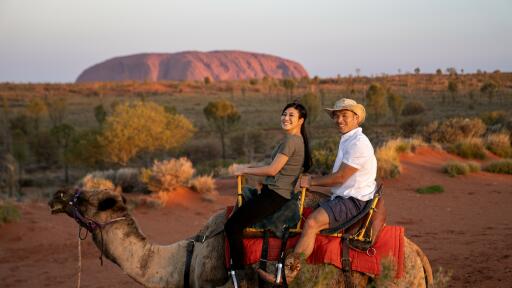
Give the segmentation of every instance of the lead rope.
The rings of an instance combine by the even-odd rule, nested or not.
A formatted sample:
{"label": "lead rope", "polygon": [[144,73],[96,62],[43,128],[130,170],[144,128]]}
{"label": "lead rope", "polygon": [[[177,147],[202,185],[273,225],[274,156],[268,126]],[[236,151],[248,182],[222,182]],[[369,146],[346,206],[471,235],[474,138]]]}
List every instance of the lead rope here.
{"label": "lead rope", "polygon": [[77,288],[80,288],[81,282],[81,240],[79,237],[78,242],[78,266]]}

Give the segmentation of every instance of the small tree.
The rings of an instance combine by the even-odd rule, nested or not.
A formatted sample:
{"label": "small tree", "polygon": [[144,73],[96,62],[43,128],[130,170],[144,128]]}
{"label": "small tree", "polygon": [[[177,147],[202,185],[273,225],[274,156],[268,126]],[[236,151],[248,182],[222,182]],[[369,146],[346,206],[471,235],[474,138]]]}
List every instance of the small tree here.
{"label": "small tree", "polygon": [[450,80],[448,83],[448,90],[450,93],[452,97],[452,102],[455,102],[455,99],[457,94],[459,90],[458,82],[455,80]]}
{"label": "small tree", "polygon": [[417,67],[414,69],[414,73],[417,75],[419,75],[421,71],[419,67]]}
{"label": "small tree", "polygon": [[63,123],[65,117],[67,113],[67,102],[66,98],[60,97],[61,98],[51,99],[48,97],[46,97],[45,100],[48,111],[48,115],[51,121],[53,127],[57,126]]}
{"label": "small tree", "polygon": [[[107,117],[104,130],[99,139],[101,144],[105,147],[106,157],[107,161],[124,165],[132,158],[140,153],[146,153],[147,157],[150,153],[160,150],[169,150],[180,146],[188,140],[194,133],[195,129],[190,121],[184,116],[177,114],[170,114],[165,111],[164,107],[152,102],[140,102],[121,104],[116,107],[111,116]],[[147,158],[147,164],[151,159]]]}
{"label": "small tree", "polygon": [[107,116],[107,113],[103,105],[104,104],[100,104],[96,106],[95,105],[94,112],[95,118],[99,125],[102,126],[103,126]]}
{"label": "small tree", "polygon": [[240,119],[240,115],[235,106],[230,102],[226,100],[218,100],[220,101],[209,102],[203,110],[205,116],[208,121],[212,124],[214,128],[217,132],[220,138],[222,149],[222,157],[225,161],[226,158],[225,147],[225,137],[229,130],[231,128],[238,123]]}
{"label": "small tree", "polygon": [[390,92],[388,92],[387,101],[389,107],[393,115],[394,120],[396,125],[398,123],[401,111],[402,111],[403,105],[403,100],[401,96],[397,94]]}
{"label": "small tree", "polygon": [[37,98],[32,98],[28,103],[26,107],[26,115],[32,120],[33,126],[34,131],[37,132],[39,131],[40,122],[43,115],[47,112],[47,108],[45,104],[41,99],[36,97]]}
{"label": "small tree", "polygon": [[291,101],[293,98],[294,92],[293,94],[296,85],[295,81],[292,79],[285,79],[280,83],[287,92],[287,102],[291,102]]}
{"label": "small tree", "polygon": [[488,81],[481,85],[480,91],[482,94],[486,94],[490,103],[491,103],[498,89],[497,90],[497,85],[492,81]]}
{"label": "small tree", "polygon": [[60,161],[62,162],[64,169],[64,177],[65,183],[69,183],[69,172],[70,156],[71,140],[75,132],[75,130],[73,126],[64,123],[56,126],[52,128],[50,132],[55,138],[59,148],[60,157]]}
{"label": "small tree", "polygon": [[388,112],[388,107],[386,101],[386,91],[380,85],[376,84],[371,84],[368,89],[366,94],[367,108],[369,112],[369,115],[374,118],[376,123],[380,123],[380,120],[386,116]]}
{"label": "small tree", "polygon": [[309,125],[315,121],[318,117],[321,110],[321,102],[318,95],[314,93],[310,92],[309,92],[304,95],[303,95],[301,99],[301,103],[306,107],[308,114],[307,122],[308,124]]}

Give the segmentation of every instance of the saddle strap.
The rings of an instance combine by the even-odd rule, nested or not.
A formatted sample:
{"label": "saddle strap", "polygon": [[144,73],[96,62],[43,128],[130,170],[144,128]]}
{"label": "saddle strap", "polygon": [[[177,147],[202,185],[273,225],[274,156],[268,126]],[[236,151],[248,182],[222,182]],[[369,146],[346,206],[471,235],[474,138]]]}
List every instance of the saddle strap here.
{"label": "saddle strap", "polygon": [[191,240],[187,243],[186,252],[186,260],[184,274],[184,286],[185,288],[189,288],[190,286],[190,271],[192,258],[195,244],[195,240]]}
{"label": "saddle strap", "polygon": [[[280,253],[280,257],[278,261],[276,272],[276,282],[274,286],[275,287],[279,286],[279,284],[281,284],[283,288],[287,288],[288,286],[286,278],[285,268],[284,263],[285,265],[285,260],[286,248],[289,237],[289,228],[287,225],[283,230],[283,235],[281,243]],[[282,283],[277,282],[281,279],[282,279]]]}
{"label": "saddle strap", "polygon": [[345,287],[353,288],[354,286],[351,275],[351,262],[349,252],[349,239],[350,235],[346,234],[344,234],[341,239],[340,243],[342,246],[341,252],[342,250],[341,261],[342,268],[343,278],[344,276]]}
{"label": "saddle strap", "polygon": [[[268,257],[269,236],[269,232],[270,231],[266,230],[264,232],[262,244],[262,250],[260,258],[259,267],[261,270],[266,271],[267,267]],[[258,277],[259,287],[264,287],[264,286],[267,282],[260,277]]]}

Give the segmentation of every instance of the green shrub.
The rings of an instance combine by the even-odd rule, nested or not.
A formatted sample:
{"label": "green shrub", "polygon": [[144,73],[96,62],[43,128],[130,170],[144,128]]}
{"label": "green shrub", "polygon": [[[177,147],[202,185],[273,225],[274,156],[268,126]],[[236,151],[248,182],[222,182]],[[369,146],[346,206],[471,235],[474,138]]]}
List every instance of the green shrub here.
{"label": "green shrub", "polygon": [[425,106],[422,102],[418,101],[410,101],[406,103],[402,111],[402,115],[405,116],[410,116],[417,115],[421,114],[426,111],[426,107]]}
{"label": "green shrub", "polygon": [[337,153],[339,141],[339,137],[334,137],[318,142],[312,147],[312,159],[313,163],[312,172],[320,173],[325,175],[331,172]]}
{"label": "green shrub", "polygon": [[424,139],[428,142],[451,143],[470,138],[480,137],[486,130],[486,126],[481,119],[475,118],[471,119],[465,118],[452,118],[442,122],[435,121],[426,126],[423,130]]}
{"label": "green shrub", "polygon": [[505,158],[509,158],[512,157],[512,147],[510,143],[510,138],[509,134],[505,133],[493,133],[495,134],[491,134],[486,137],[486,148],[498,156]]}
{"label": "green shrub", "polygon": [[417,193],[422,194],[431,194],[440,193],[444,192],[444,188],[440,185],[430,185],[432,186],[428,186],[415,189]]}
{"label": "green shrub", "polygon": [[469,173],[469,168],[465,163],[454,161],[450,161],[443,166],[443,172],[448,174],[449,176],[454,177],[458,175],[465,175]]}
{"label": "green shrub", "polygon": [[17,207],[10,203],[0,203],[0,226],[4,223],[10,223],[18,221],[21,217],[21,214]]}
{"label": "green shrub", "polygon": [[505,111],[492,111],[490,112],[483,113],[479,116],[485,124],[491,126],[499,124],[505,125],[507,121],[507,115]]}
{"label": "green shrub", "polygon": [[494,173],[507,174],[512,174],[512,159],[504,159],[502,160],[494,161],[485,166],[484,170],[488,172]]}
{"label": "green shrub", "polygon": [[469,138],[471,139],[460,140],[449,146],[447,150],[449,152],[468,159],[486,159],[485,148],[480,138]]}
{"label": "green shrub", "polygon": [[469,162],[465,164],[469,165],[468,166],[470,172],[472,173],[481,171],[481,167],[479,163],[473,162]]}
{"label": "green shrub", "polygon": [[415,134],[420,131],[421,131],[421,128],[425,125],[425,121],[421,118],[417,117],[415,117],[403,121],[400,125],[400,129],[401,129],[403,134],[405,137],[409,137]]}

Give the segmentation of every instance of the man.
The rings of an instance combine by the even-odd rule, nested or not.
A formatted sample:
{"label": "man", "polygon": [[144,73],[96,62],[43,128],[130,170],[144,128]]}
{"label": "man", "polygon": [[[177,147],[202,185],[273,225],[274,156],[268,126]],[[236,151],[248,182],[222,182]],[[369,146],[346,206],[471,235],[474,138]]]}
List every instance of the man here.
{"label": "man", "polygon": [[[341,135],[337,156],[331,174],[325,176],[311,177],[302,177],[301,186],[305,187],[316,186],[331,187],[332,196],[330,200],[323,203],[309,216],[304,225],[302,234],[292,254],[287,257],[287,266],[291,267],[287,273],[287,280],[291,281],[296,275],[300,267],[300,256],[308,258],[313,250],[316,236],[321,230],[338,226],[356,216],[363,208],[366,202],[373,198],[376,188],[376,181],[377,163],[372,145],[359,126],[365,119],[366,113],[363,105],[359,104],[353,100],[344,98],[337,101],[333,108],[324,108],[334,122]],[[259,271],[262,276],[268,279],[269,275]]]}

